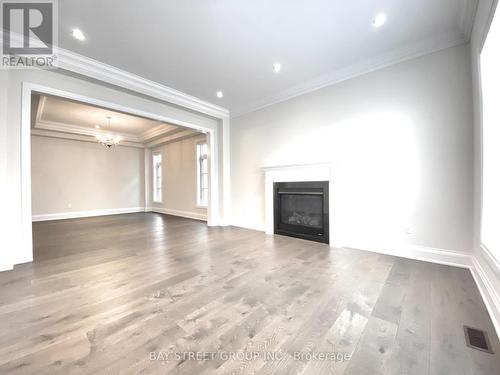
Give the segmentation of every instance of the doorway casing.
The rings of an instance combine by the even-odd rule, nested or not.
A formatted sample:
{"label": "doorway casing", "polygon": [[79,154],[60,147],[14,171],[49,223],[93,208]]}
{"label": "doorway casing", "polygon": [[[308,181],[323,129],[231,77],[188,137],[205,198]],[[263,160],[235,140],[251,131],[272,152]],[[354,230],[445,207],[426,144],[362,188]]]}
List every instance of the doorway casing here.
{"label": "doorway casing", "polygon": [[[15,264],[30,262],[33,260],[32,221],[31,192],[31,101],[33,93],[50,95],[110,109],[181,126],[205,133],[209,144],[209,199],[207,211],[207,226],[225,225],[219,209],[219,171],[221,167],[218,156],[219,144],[217,128],[204,127],[180,120],[107,101],[93,98],[43,85],[23,81],[21,103],[22,107],[21,120],[21,188],[22,214],[22,235],[21,252]],[[145,194],[145,206],[147,206],[148,190],[146,185]],[[145,183],[149,183],[145,177]]]}

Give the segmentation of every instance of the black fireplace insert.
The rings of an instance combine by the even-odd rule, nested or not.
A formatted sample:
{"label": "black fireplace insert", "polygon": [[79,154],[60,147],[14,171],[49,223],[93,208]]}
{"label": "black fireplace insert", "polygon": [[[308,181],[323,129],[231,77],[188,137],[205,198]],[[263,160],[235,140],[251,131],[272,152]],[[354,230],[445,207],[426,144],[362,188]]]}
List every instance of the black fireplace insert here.
{"label": "black fireplace insert", "polygon": [[329,243],[329,211],[328,182],[320,181],[322,182],[286,182],[274,183],[274,233],[284,235],[325,243]]}

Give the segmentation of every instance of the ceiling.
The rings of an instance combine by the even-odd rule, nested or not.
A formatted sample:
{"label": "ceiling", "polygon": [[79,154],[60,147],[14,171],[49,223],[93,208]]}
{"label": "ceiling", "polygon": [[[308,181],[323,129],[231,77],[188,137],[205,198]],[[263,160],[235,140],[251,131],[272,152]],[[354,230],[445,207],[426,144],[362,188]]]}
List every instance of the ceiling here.
{"label": "ceiling", "polygon": [[[96,141],[96,135],[109,132],[122,137],[124,145],[139,147],[148,147],[179,140],[199,134],[199,132],[179,126],[116,111],[58,97],[45,95],[34,95],[32,102],[34,109],[32,125],[32,133],[34,134],[81,140]],[[111,118],[108,125],[108,116]]]}
{"label": "ceiling", "polygon": [[[113,0],[67,0],[59,2],[59,44],[63,48],[119,68],[229,109],[233,116],[303,93],[382,66],[468,41],[475,11],[477,0],[424,0],[412,1],[390,0],[214,0],[207,1],[185,0]],[[387,14],[387,23],[378,30],[372,26],[373,17],[380,12]],[[87,38],[83,42],[72,38],[71,30],[79,27]],[[278,73],[273,73],[273,63],[281,63],[283,69]],[[220,99],[215,96],[218,90],[223,91],[224,97]]]}
{"label": "ceiling", "polygon": [[95,129],[96,125],[103,129],[107,129],[107,116],[111,116],[110,127],[111,131],[129,134],[138,136],[142,133],[152,128],[162,124],[160,122],[110,110],[108,109],[91,106],[83,103],[72,101],[57,97],[49,96],[43,96],[44,105],[41,114],[41,120],[47,122],[69,123],[91,129]]}

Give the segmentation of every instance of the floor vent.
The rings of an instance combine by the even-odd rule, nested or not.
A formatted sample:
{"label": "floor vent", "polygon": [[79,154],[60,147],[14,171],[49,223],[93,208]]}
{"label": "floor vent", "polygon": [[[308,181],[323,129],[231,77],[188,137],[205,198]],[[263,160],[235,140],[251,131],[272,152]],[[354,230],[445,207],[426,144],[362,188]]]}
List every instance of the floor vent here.
{"label": "floor vent", "polygon": [[467,346],[471,348],[483,351],[489,353],[493,354],[487,334],[485,331],[480,330],[466,326],[464,326],[465,337]]}

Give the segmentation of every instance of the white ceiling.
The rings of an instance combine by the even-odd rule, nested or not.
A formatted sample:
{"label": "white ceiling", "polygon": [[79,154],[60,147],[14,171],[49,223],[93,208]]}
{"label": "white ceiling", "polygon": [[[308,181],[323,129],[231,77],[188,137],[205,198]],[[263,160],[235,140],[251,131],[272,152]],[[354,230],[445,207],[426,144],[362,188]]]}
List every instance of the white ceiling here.
{"label": "white ceiling", "polygon": [[[165,123],[129,114],[95,106],[58,97],[45,95],[34,95],[34,109],[32,127],[33,134],[63,138],[85,140],[96,142],[96,135],[103,133],[110,133],[121,136],[125,145],[140,147],[150,147],[165,143],[176,141],[200,134],[199,132],[179,126]],[[111,117],[109,128],[107,116]]]}
{"label": "white ceiling", "polygon": [[[66,0],[59,2],[59,44],[63,48],[114,66],[229,109],[233,114],[240,114],[375,68],[468,41],[477,0],[279,0],[141,0]],[[387,13],[387,24],[379,29],[373,29],[372,18],[379,12]],[[71,37],[71,29],[79,27],[87,37],[83,43]],[[277,74],[271,70],[274,62],[282,63],[282,71]],[[215,94],[219,90],[224,91],[224,98],[218,99]]]}

